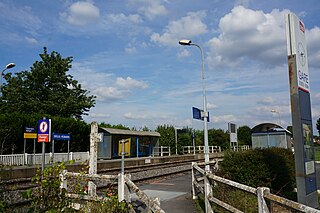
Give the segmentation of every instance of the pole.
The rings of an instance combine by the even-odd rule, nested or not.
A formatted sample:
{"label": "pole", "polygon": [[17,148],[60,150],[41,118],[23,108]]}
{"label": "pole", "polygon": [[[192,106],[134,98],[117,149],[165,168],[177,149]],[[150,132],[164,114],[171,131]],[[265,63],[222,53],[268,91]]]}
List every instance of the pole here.
{"label": "pole", "polygon": [[26,154],[25,156],[26,152],[26,138],[24,138],[24,153],[23,151],[24,155],[24,161],[26,164]]}
{"label": "pole", "polygon": [[54,143],[55,141],[53,139],[52,144],[52,165],[54,162]]}
{"label": "pole", "polygon": [[[205,79],[204,68],[204,56],[202,48],[197,44],[192,43],[189,45],[193,45],[199,48],[201,53],[202,69],[202,79],[203,99],[203,108],[204,128],[204,144],[205,148],[204,152],[205,162],[205,169],[206,173],[209,173],[210,171],[209,159],[208,146],[208,126],[207,122],[208,114],[207,110],[206,91]],[[210,186],[209,182],[207,178],[205,178],[205,205],[206,211],[207,213],[211,211],[211,207],[208,198],[210,190]]]}
{"label": "pole", "polygon": [[43,173],[45,166],[45,142],[42,142],[42,168],[41,166],[42,170],[41,169],[42,172],[42,176],[43,178]]}
{"label": "pole", "polygon": [[121,172],[120,176],[119,191],[119,196],[118,198],[119,202],[123,201],[125,199],[124,190],[124,160],[125,152],[124,147],[125,139],[123,139],[119,142],[121,142]]}
{"label": "pole", "polygon": [[174,126],[175,134],[175,148],[176,156],[178,154],[177,151],[178,138],[177,134],[177,130]]}
{"label": "pole", "polygon": [[70,140],[68,140],[68,162],[70,160],[69,156],[70,152]]}
{"label": "pole", "polygon": [[35,148],[36,142],[35,144],[36,139],[34,137],[34,142],[33,155],[33,164],[35,164],[35,150],[36,152]]}

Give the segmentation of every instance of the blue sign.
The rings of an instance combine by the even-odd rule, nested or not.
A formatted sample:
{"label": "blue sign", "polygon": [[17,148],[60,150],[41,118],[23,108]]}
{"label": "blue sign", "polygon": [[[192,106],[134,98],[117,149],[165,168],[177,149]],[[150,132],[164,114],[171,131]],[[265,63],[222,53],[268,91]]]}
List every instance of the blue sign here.
{"label": "blue sign", "polygon": [[[201,116],[201,112],[203,112],[203,110],[201,110],[195,107],[192,107],[193,118],[196,119],[200,120],[204,120],[205,119]],[[207,122],[210,122],[209,117],[209,111],[208,113]]]}
{"label": "blue sign", "polygon": [[33,127],[27,127],[26,125],[25,129],[25,133],[35,133],[35,128]]}
{"label": "blue sign", "polygon": [[51,126],[50,128],[51,123],[51,119],[40,119],[42,120],[38,120],[38,142],[50,142]]}
{"label": "blue sign", "polygon": [[70,134],[62,134],[58,133],[54,133],[52,134],[53,140],[66,140],[70,141]]}

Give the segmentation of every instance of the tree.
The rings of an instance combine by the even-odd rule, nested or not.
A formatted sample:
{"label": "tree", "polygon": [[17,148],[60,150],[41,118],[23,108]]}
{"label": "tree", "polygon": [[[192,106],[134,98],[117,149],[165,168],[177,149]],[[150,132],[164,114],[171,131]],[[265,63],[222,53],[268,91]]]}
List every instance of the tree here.
{"label": "tree", "polygon": [[320,117],[317,121],[317,122],[316,126],[319,134],[320,136]]}
{"label": "tree", "polygon": [[157,125],[156,131],[161,135],[159,139],[159,146],[170,146],[171,152],[172,153],[176,152],[175,151],[175,131],[173,126],[165,125],[159,125],[158,127]]}
{"label": "tree", "polygon": [[101,122],[99,125],[99,127],[110,128],[119,129],[126,130],[130,130],[130,128],[121,124],[114,125],[105,123],[106,122]]}
{"label": "tree", "polygon": [[4,77],[8,83],[1,88],[2,94],[0,102],[0,108],[2,112],[6,112],[33,113],[46,114],[52,116],[69,117],[73,117],[78,119],[82,119],[82,115],[86,115],[90,108],[95,105],[94,96],[90,95],[88,91],[82,88],[78,81],[74,80],[72,75],[66,74],[72,66],[72,57],[62,58],[60,54],[54,51],[50,54],[47,53],[47,48],[44,47],[44,52],[40,55],[41,61],[36,61],[30,69],[30,72],[26,71],[18,72],[14,77],[11,73],[7,73]]}
{"label": "tree", "polygon": [[229,147],[229,136],[224,130],[220,129],[209,129],[208,132],[208,140],[209,146],[221,146],[221,148],[225,149]]}
{"label": "tree", "polygon": [[240,126],[237,131],[237,136],[239,145],[252,145],[251,130],[251,128],[245,125],[244,126]]}

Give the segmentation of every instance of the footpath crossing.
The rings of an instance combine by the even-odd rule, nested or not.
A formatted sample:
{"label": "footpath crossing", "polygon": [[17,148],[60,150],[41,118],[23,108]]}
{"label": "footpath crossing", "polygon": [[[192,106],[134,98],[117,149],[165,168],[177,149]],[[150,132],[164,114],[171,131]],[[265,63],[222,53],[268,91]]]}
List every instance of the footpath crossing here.
{"label": "footpath crossing", "polygon": [[[167,213],[196,213],[196,206],[194,200],[192,199],[191,188],[191,172],[186,172],[184,173],[178,174],[173,177],[169,179],[161,179],[148,183],[142,184],[138,187],[142,190],[150,197],[158,197],[160,200],[160,205],[163,210]],[[140,207],[140,212],[148,212],[142,207]]]}

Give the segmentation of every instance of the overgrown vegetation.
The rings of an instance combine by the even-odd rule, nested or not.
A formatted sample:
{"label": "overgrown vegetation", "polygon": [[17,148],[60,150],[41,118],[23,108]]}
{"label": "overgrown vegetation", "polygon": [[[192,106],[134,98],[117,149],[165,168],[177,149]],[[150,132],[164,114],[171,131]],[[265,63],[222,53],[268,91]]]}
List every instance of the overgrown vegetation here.
{"label": "overgrown vegetation", "polygon": [[270,188],[272,193],[292,199],[295,198],[292,196],[295,185],[295,175],[294,158],[292,152],[289,150],[281,148],[268,148],[266,149],[256,149],[243,152],[229,152],[225,154],[224,160],[221,164],[221,175],[228,179],[254,187],[258,187],[262,186]]}

